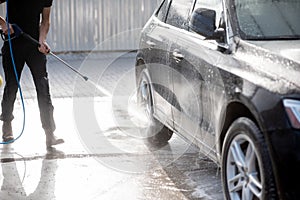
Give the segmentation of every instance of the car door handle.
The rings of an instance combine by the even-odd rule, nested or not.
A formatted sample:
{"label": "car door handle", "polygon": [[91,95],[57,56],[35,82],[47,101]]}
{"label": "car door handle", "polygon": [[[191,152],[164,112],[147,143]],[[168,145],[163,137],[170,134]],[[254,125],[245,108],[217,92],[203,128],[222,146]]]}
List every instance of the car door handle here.
{"label": "car door handle", "polygon": [[156,45],[157,44],[149,40],[147,42],[146,40],[146,44],[150,47],[148,48],[154,48]]}
{"label": "car door handle", "polygon": [[183,60],[184,59],[184,55],[179,51],[178,50],[174,50],[173,53],[173,57],[177,63]]}

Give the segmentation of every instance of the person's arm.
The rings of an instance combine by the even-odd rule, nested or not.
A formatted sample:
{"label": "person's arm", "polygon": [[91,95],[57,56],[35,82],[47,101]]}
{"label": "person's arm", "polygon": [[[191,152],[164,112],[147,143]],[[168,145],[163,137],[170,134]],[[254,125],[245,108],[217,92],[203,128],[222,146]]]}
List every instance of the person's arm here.
{"label": "person's arm", "polygon": [[47,35],[49,31],[50,25],[50,15],[51,7],[44,7],[42,13],[42,18],[40,26],[40,32],[39,41],[40,45],[39,50],[40,52],[45,54],[49,53],[50,49],[49,45],[46,42]]}
{"label": "person's arm", "polygon": [[[7,25],[5,20],[1,15],[0,17],[0,26],[3,32],[3,33],[7,35],[8,34],[8,30]],[[10,34],[14,33],[12,26],[10,24]],[[1,5],[1,1],[0,3]]]}
{"label": "person's arm", "polygon": [[1,16],[0,17],[0,25],[3,31],[5,30],[3,29],[8,29],[6,27],[6,23],[5,19]]}

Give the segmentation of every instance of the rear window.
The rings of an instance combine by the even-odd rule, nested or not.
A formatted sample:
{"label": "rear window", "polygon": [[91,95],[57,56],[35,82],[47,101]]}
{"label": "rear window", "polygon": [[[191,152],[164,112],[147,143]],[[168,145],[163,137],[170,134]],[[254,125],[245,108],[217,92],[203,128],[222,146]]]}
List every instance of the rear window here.
{"label": "rear window", "polygon": [[176,27],[186,29],[188,28],[188,18],[193,4],[193,0],[172,0],[172,1],[168,14],[166,22],[167,23]]}

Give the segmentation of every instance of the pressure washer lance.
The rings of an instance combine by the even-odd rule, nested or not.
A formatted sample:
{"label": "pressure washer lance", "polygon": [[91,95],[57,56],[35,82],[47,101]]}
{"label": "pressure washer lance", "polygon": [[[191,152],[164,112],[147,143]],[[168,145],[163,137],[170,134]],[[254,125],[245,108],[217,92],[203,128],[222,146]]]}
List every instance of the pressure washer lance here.
{"label": "pressure washer lance", "polygon": [[[81,73],[65,61],[56,55],[51,51],[48,52],[48,53],[66,66],[74,72],[76,73],[86,81],[87,81],[93,85],[100,91],[107,96],[111,97],[112,95],[111,93],[104,88],[99,86],[99,85],[92,81],[86,76]],[[14,33],[11,38],[12,39],[22,36],[27,39],[31,42],[39,47],[40,45],[40,44],[37,40],[33,38],[28,34],[22,31],[22,30],[19,26],[15,24],[11,24],[14,31]],[[0,29],[0,33],[3,40],[6,41],[8,41],[7,40],[4,33],[3,34],[3,30]]]}

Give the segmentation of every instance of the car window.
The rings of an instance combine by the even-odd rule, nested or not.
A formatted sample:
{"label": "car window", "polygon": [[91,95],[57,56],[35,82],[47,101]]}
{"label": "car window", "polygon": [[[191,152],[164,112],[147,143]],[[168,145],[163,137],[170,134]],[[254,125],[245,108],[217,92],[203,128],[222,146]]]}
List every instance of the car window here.
{"label": "car window", "polygon": [[167,18],[166,23],[167,23],[176,27],[180,28],[187,29],[188,25],[188,18],[193,4],[193,0],[172,0],[172,1]]}
{"label": "car window", "polygon": [[219,26],[222,20],[221,21],[222,13],[222,1],[220,0],[197,0],[196,4],[195,5],[194,10],[198,9],[199,8],[205,8],[216,11],[216,27],[219,28]]}
{"label": "car window", "polygon": [[159,9],[157,13],[156,14],[157,18],[163,22],[165,22],[166,16],[168,11],[169,5],[170,0],[164,0]]}

